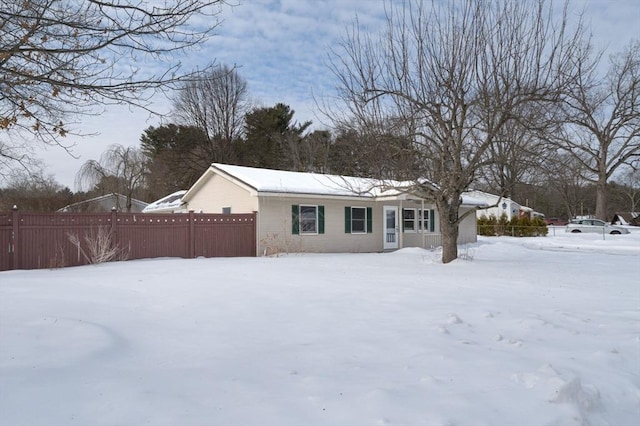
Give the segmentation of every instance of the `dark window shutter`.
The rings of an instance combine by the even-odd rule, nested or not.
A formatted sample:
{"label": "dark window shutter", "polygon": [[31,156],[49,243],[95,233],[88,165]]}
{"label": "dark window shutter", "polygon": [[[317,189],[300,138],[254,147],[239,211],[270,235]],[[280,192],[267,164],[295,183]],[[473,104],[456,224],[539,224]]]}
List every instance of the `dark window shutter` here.
{"label": "dark window shutter", "polygon": [[297,235],[295,234],[299,234],[299,206],[297,205],[292,205],[292,234]]}
{"label": "dark window shutter", "polygon": [[435,224],[434,210],[432,209],[433,210],[429,210],[429,230],[430,232],[434,232],[435,228],[434,224]]}
{"label": "dark window shutter", "polygon": [[405,209],[401,209],[401,214],[400,221],[402,225],[401,224],[402,230],[403,233],[405,230]]}
{"label": "dark window shutter", "polygon": [[351,233],[351,207],[347,206],[344,208],[345,212],[345,233]]}
{"label": "dark window shutter", "polygon": [[318,233],[320,234],[324,234],[325,230],[324,223],[324,206],[318,206]]}
{"label": "dark window shutter", "polygon": [[373,219],[372,209],[371,207],[367,207],[366,211],[367,215],[367,233],[372,233],[373,231],[372,221]]}

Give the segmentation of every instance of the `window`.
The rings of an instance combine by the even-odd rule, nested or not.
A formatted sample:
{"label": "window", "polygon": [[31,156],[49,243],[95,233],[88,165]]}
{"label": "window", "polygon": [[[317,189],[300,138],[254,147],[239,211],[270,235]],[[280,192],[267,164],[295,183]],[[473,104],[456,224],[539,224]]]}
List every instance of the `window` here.
{"label": "window", "polygon": [[292,234],[324,234],[324,206],[310,205],[292,205]]}
{"label": "window", "polygon": [[222,213],[225,214],[231,214],[231,207],[223,207],[222,209]]}
{"label": "window", "polygon": [[359,207],[351,207],[351,233],[366,233],[366,209]]}
{"label": "window", "polygon": [[415,232],[417,227],[416,226],[416,209],[403,209],[403,228],[404,232]]}
{"label": "window", "polygon": [[420,230],[424,229],[425,232],[434,232],[435,227],[434,216],[434,210],[418,210],[419,221],[418,228]]}
{"label": "window", "polygon": [[300,231],[302,234],[313,233],[317,233],[317,218],[318,220],[317,211],[317,206],[308,206],[300,205]]}
{"label": "window", "polygon": [[372,207],[357,207],[345,206],[345,233],[359,234],[372,233]]}
{"label": "window", "polygon": [[434,232],[434,215],[433,210],[424,210],[412,208],[402,209],[403,221],[403,231],[408,233],[419,232]]}

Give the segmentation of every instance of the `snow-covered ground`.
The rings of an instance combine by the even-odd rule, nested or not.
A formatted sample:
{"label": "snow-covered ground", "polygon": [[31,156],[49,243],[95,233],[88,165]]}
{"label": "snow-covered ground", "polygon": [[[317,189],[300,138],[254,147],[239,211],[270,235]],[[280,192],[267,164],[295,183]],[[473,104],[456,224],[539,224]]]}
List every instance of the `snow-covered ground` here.
{"label": "snow-covered ground", "polygon": [[459,251],[464,258],[443,266],[438,252],[410,249],[385,254],[293,255],[276,258],[176,259],[144,260],[53,270],[0,272],[0,425],[498,425],[636,425],[640,417],[640,232],[619,236],[558,234],[544,238],[485,238]]}

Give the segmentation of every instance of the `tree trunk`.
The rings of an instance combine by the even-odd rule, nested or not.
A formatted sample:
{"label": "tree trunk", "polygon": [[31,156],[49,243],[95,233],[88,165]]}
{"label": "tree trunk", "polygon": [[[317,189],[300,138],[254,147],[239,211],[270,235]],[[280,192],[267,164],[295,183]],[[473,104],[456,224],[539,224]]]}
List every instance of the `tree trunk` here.
{"label": "tree trunk", "polygon": [[457,241],[458,233],[458,227],[451,224],[446,220],[441,220],[441,224],[442,244],[443,249],[442,256],[442,262],[445,264],[457,259],[458,255]]}
{"label": "tree trunk", "polygon": [[458,203],[444,203],[437,203],[440,219],[440,228],[442,239],[442,246],[443,250],[442,255],[442,261],[445,265],[458,258],[458,249],[457,244],[459,229],[457,222],[458,216]]}

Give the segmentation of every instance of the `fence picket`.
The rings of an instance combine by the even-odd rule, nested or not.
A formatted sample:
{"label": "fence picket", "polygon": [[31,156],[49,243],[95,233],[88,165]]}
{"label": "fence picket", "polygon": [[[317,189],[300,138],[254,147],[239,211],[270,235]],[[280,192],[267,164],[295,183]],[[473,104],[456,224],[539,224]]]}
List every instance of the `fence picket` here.
{"label": "fence picket", "polygon": [[185,258],[208,257],[256,256],[256,213],[246,214],[203,214],[191,212],[187,214],[162,214],[118,213],[114,211],[107,213],[31,213],[15,210],[5,214],[0,213],[0,270],[49,268],[84,265],[88,263],[69,239],[70,234],[75,233],[81,242],[95,234],[100,227],[108,227],[114,245],[128,250],[128,259],[136,259],[158,257],[181,257]]}

